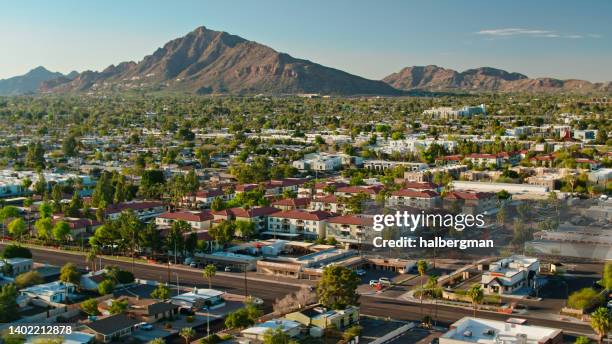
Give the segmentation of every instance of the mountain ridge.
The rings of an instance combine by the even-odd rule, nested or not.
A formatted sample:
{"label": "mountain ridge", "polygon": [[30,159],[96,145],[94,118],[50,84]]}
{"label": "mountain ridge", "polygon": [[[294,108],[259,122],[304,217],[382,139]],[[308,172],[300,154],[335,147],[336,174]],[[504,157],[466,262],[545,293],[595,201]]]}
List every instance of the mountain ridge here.
{"label": "mountain ridge", "polygon": [[204,94],[257,94],[261,93],[278,94],[313,93],[348,95],[368,94],[385,95],[398,95],[403,93],[381,81],[366,79],[343,71],[291,56],[277,51],[269,47],[226,32],[210,30],[202,26],[181,37],[171,40],[138,62],[129,61],[110,66],[100,72],[88,71],[81,73],[71,80],[57,79],[41,84],[41,92],[99,91],[137,89],[165,90]]}
{"label": "mountain ridge", "polygon": [[66,75],[59,72],[51,72],[42,66],[38,66],[24,74],[4,79],[0,79],[0,96],[8,96],[28,94],[37,93],[41,83],[43,82],[61,77],[69,78],[75,75],[76,72],[72,72]]}
{"label": "mountain ridge", "polygon": [[393,73],[382,79],[386,83],[395,88],[406,91],[454,92],[458,91],[471,92],[542,92],[546,93],[565,92],[587,93],[592,92],[603,92],[608,93],[612,92],[612,82],[593,83],[588,81],[575,79],[536,78],[530,78],[523,74],[503,70],[491,67],[481,67],[466,70],[462,72],[433,65],[419,66],[406,67],[397,72]]}

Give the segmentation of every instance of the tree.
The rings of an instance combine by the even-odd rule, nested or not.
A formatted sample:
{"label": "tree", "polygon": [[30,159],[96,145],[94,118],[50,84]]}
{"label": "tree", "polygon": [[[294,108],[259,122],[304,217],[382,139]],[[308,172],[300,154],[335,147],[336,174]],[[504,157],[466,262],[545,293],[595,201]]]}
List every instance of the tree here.
{"label": "tree", "polygon": [[427,270],[428,266],[426,261],[424,260],[419,260],[417,263],[417,270],[421,278],[421,289],[420,298],[421,316],[423,313],[422,309],[423,305],[423,277],[425,274]]}
{"label": "tree", "polygon": [[185,327],[180,330],[179,333],[180,336],[185,339],[185,343],[188,344],[189,344],[191,339],[194,337],[195,337],[195,332],[193,328],[189,327]]}
{"label": "tree", "polygon": [[55,240],[60,241],[65,241],[70,233],[70,226],[67,222],[63,221],[58,221],[54,226],[52,230],[52,235]]}
{"label": "tree", "polygon": [[115,285],[113,281],[108,279],[106,279],[99,283],[98,287],[98,291],[100,295],[106,295],[112,293],[114,289]]}
{"label": "tree", "polygon": [[269,329],[264,333],[264,337],[263,344],[291,344],[292,341],[290,336],[286,333],[284,332],[282,328],[278,327],[274,329]]}
{"label": "tree", "polygon": [[476,312],[478,304],[482,303],[482,302],[484,298],[484,292],[482,289],[480,284],[475,284],[471,286],[471,288],[467,291],[467,295],[470,299],[472,303],[473,307],[474,317],[476,317]]}
{"label": "tree", "polygon": [[85,313],[91,316],[99,315],[100,313],[98,309],[98,303],[96,299],[91,298],[82,302],[81,301],[80,307]]}
{"label": "tree", "polygon": [[53,212],[51,205],[47,202],[43,202],[39,207],[39,212],[40,218],[51,218],[51,216]]}
{"label": "tree", "polygon": [[598,307],[591,315],[591,327],[599,337],[599,343],[603,343],[604,338],[612,329],[612,319],[610,313],[608,309],[604,307]]}
{"label": "tree", "polygon": [[235,230],[236,234],[245,239],[247,239],[254,235],[256,231],[255,224],[254,222],[241,220],[236,220],[235,223]]}
{"label": "tree", "polygon": [[584,336],[580,336],[578,337],[577,337],[574,343],[575,344],[587,344],[591,343],[590,339],[588,337]]}
{"label": "tree", "polygon": [[123,313],[127,310],[128,306],[128,301],[127,299],[125,300],[113,300],[110,307],[109,308],[109,312],[114,315],[114,314],[118,314]]}
{"label": "tree", "polygon": [[0,323],[8,323],[19,318],[19,307],[16,300],[18,295],[17,289],[14,284],[6,284],[0,287]]}
{"label": "tree", "polygon": [[320,303],[329,308],[336,309],[344,309],[349,306],[358,304],[359,295],[356,290],[361,281],[354,271],[348,268],[336,265],[328,266],[323,269],[323,274],[317,285],[317,293]]}
{"label": "tree", "polygon": [[246,308],[242,308],[238,310],[230,313],[226,317],[225,322],[225,326],[229,329],[238,328],[242,328],[253,325],[255,323],[255,319],[251,319],[249,316],[249,312]]}
{"label": "tree", "polygon": [[11,258],[32,258],[32,256],[31,251],[27,248],[22,246],[16,245],[6,245],[2,253],[2,258],[8,259]]}
{"label": "tree", "polygon": [[76,156],[77,152],[77,142],[74,135],[69,136],[63,140],[62,145],[62,150],[65,156],[71,157]]}
{"label": "tree", "polygon": [[161,300],[165,300],[169,298],[170,296],[170,291],[168,287],[162,284],[158,284],[158,286],[151,292],[150,297],[156,299]]}
{"label": "tree", "polygon": [[122,211],[117,221],[118,227],[121,238],[123,242],[126,246],[130,248],[132,259],[132,272],[134,266],[136,249],[140,242],[140,232],[143,228],[143,224],[132,210]]}
{"label": "tree", "polygon": [[15,237],[19,239],[27,232],[27,227],[25,221],[21,218],[17,218],[15,219],[9,223],[8,227],[8,231],[14,239]]}
{"label": "tree", "polygon": [[211,264],[207,264],[209,265],[206,265],[203,271],[203,275],[207,280],[209,285],[209,289],[213,288],[212,287],[212,279],[216,274],[216,269],[215,265]]}
{"label": "tree", "polygon": [[152,340],[147,343],[148,344],[166,344],[166,341],[162,338],[156,338]]}
{"label": "tree", "polygon": [[40,218],[35,222],[34,226],[36,230],[37,236],[40,239],[44,241],[48,241],[52,238],[52,234],[53,224],[51,218]]}
{"label": "tree", "polygon": [[236,226],[234,222],[226,220],[213,227],[209,229],[209,235],[217,242],[222,245],[224,245],[230,242],[234,239],[235,231]]}
{"label": "tree", "polygon": [[604,270],[602,276],[602,280],[601,282],[602,286],[608,290],[612,290],[612,262],[607,262],[604,267]]}
{"label": "tree", "polygon": [[60,281],[71,283],[78,286],[80,284],[81,274],[77,269],[76,265],[72,263],[67,263],[61,268],[60,273]]}
{"label": "tree", "polygon": [[581,310],[588,309],[594,306],[601,304],[604,300],[604,296],[602,295],[592,288],[584,288],[574,292],[570,295],[569,295],[567,303],[568,307]]}
{"label": "tree", "polygon": [[360,335],[363,329],[362,327],[358,325],[354,325],[344,331],[343,335],[343,339],[347,341],[347,342]]}
{"label": "tree", "polygon": [[44,282],[44,281],[41,275],[36,271],[28,271],[30,272],[26,272],[19,275],[15,278],[15,283],[19,289],[21,289],[34,285],[40,284]]}

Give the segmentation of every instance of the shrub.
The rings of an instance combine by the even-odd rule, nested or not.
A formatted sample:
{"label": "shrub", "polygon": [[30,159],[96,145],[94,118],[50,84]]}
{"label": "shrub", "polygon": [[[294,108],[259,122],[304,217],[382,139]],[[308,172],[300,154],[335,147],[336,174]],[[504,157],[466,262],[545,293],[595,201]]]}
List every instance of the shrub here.
{"label": "shrub", "polygon": [[575,292],[570,295],[567,303],[568,307],[581,310],[585,310],[596,306],[604,302],[604,296],[591,288],[584,288]]}

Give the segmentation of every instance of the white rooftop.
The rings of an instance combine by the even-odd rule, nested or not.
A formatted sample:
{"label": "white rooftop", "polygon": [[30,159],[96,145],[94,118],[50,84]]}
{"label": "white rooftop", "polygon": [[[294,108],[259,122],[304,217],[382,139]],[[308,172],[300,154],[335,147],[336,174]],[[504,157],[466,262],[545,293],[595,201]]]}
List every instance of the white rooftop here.
{"label": "white rooftop", "polygon": [[451,329],[440,337],[440,344],[455,343],[459,343],[463,342],[468,343],[495,344],[502,343],[509,344],[518,343],[533,344],[542,343],[558,335],[562,331],[558,329],[520,324],[470,317],[464,317],[451,325]]}
{"label": "white rooftop", "polygon": [[174,296],[170,299],[192,302],[196,301],[198,299],[205,299],[203,300],[219,297],[225,293],[221,291],[213,289],[200,289],[194,288],[193,291]]}
{"label": "white rooftop", "polygon": [[279,328],[285,332],[291,330],[295,328],[300,327],[300,324],[294,321],[283,319],[273,319],[275,320],[270,320],[263,323],[258,324],[254,326],[241,331],[242,334],[259,335],[263,335],[266,331],[270,330],[275,330]]}

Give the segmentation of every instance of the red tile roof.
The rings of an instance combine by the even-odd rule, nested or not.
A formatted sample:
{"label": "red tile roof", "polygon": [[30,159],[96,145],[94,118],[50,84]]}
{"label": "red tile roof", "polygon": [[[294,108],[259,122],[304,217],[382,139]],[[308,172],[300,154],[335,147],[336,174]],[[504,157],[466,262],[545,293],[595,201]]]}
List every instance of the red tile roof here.
{"label": "red tile roof", "polygon": [[394,192],[390,195],[395,196],[407,197],[422,198],[433,198],[438,196],[440,195],[436,192],[431,190],[419,190],[407,189],[403,189]]}
{"label": "red tile roof", "polygon": [[294,219],[305,220],[320,221],[324,219],[328,218],[332,216],[330,213],[322,211],[314,211],[310,212],[299,210],[290,210],[286,211],[281,211],[270,215],[271,217],[282,218]]}
{"label": "red tile roof", "polygon": [[332,223],[338,224],[355,225],[369,226],[373,225],[373,218],[369,217],[365,217],[353,215],[348,215],[344,216],[339,216],[328,219],[327,218],[327,222]]}
{"label": "red tile roof", "polygon": [[110,214],[122,212],[124,210],[128,210],[128,209],[136,211],[138,210],[142,210],[159,207],[165,207],[164,203],[160,202],[152,201],[145,201],[141,202],[136,202],[122,203],[115,205],[109,206],[106,210],[106,214]]}
{"label": "red tile roof", "polygon": [[337,197],[334,195],[329,195],[322,197],[313,199],[312,203],[313,202],[328,203],[338,203]]}
{"label": "red tile roof", "polygon": [[337,192],[348,193],[356,193],[354,194],[360,193],[371,194],[369,195],[375,194],[383,188],[382,186],[370,186],[366,187],[362,186],[346,186],[348,187],[343,187],[339,188],[336,190]]}
{"label": "red tile roof", "polygon": [[311,199],[309,198],[296,198],[294,199],[290,198],[286,198],[274,202],[273,201],[272,206],[291,206],[295,207],[300,206],[306,206],[311,203]]}
{"label": "red tile roof", "polygon": [[495,193],[485,192],[477,192],[457,191],[454,191],[447,193],[445,197],[447,199],[451,199],[460,200],[458,199],[467,200],[475,200],[484,199],[488,198],[495,197]]}
{"label": "red tile roof", "polygon": [[425,182],[405,182],[404,184],[404,188],[408,189],[423,190],[434,190],[438,189],[439,186],[433,183]]}
{"label": "red tile roof", "polygon": [[183,211],[178,211],[180,212],[165,213],[159,216],[161,218],[176,220],[179,220],[195,222],[202,222],[208,220],[212,220],[213,218],[212,214],[208,211],[195,212]]}
{"label": "red tile roof", "polygon": [[218,211],[212,211],[211,213],[214,215],[229,217],[233,217],[248,218],[263,216],[278,212],[278,208],[268,207],[263,207],[253,208],[246,210],[242,208],[237,207],[235,208],[231,208]]}

